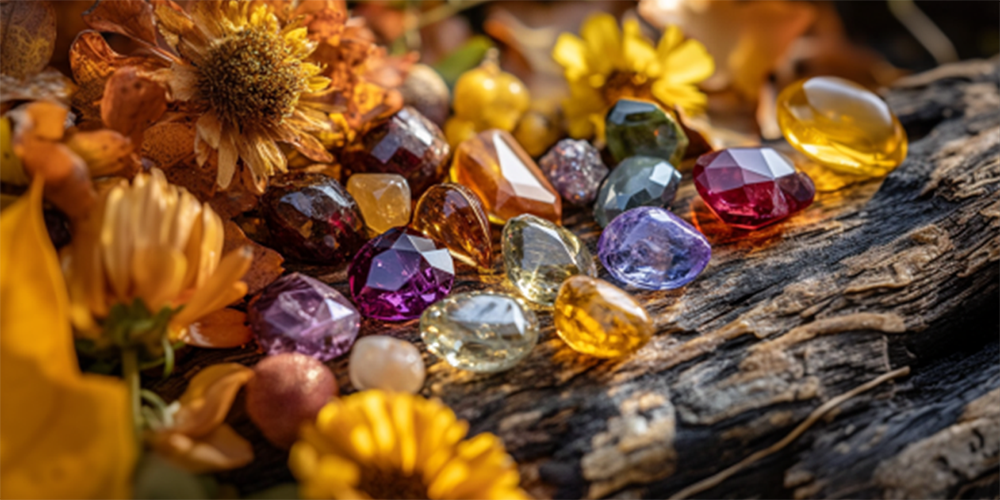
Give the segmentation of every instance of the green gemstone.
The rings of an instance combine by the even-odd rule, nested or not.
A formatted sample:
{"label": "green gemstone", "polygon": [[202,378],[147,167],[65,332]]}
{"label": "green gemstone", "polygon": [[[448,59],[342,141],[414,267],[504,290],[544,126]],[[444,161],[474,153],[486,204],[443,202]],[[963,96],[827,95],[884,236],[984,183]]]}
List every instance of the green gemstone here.
{"label": "green gemstone", "polygon": [[596,278],[596,267],[590,253],[581,240],[568,230],[538,217],[528,214],[524,214],[508,220],[502,232],[502,246],[503,258],[508,279],[527,300],[538,304],[550,306],[554,303],[560,287],[565,279],[581,273]]}
{"label": "green gemstone", "polygon": [[606,140],[608,149],[616,161],[620,162],[626,158],[639,155],[657,157],[667,160],[673,165],[680,165],[689,142],[682,128],[672,115],[653,102],[628,99],[619,99],[606,115]]}

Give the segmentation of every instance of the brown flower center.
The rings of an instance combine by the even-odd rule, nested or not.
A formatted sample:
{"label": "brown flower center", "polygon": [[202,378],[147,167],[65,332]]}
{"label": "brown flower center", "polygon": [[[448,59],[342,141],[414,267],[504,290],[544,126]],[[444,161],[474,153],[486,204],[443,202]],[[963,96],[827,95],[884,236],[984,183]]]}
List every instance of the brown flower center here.
{"label": "brown flower center", "polygon": [[647,100],[654,100],[651,90],[653,81],[644,75],[631,72],[616,71],[609,76],[601,90],[606,103],[612,106],[619,98],[635,98]]}
{"label": "brown flower center", "polygon": [[419,474],[406,476],[395,470],[385,470],[373,467],[363,467],[360,482],[357,489],[365,492],[373,499],[416,499],[423,500],[428,499],[427,488]]}
{"label": "brown flower center", "polygon": [[208,101],[219,118],[228,124],[243,127],[249,125],[275,126],[284,118],[291,115],[300,93],[305,87],[305,79],[302,74],[300,61],[288,58],[290,52],[280,35],[270,32],[264,26],[249,27],[227,39],[210,50],[205,66],[200,69],[198,88],[201,95]]}

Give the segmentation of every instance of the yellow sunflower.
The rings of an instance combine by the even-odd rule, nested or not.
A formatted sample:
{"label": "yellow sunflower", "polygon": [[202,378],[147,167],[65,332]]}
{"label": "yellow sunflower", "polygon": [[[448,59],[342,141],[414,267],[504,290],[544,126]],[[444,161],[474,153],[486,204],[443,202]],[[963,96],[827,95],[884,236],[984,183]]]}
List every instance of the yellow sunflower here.
{"label": "yellow sunflower", "polygon": [[506,452],[502,443],[495,435],[486,432],[467,440],[468,423],[457,419],[453,411],[438,401],[407,394],[368,390],[332,401],[321,410],[315,423],[303,426],[299,441],[292,446],[289,465],[300,483],[300,495],[304,498],[338,498],[516,499],[529,497],[519,486],[519,474],[516,464]]}
{"label": "yellow sunflower", "polygon": [[688,114],[699,114],[706,106],[707,98],[696,85],[711,76],[715,69],[714,62],[703,44],[695,40],[685,39],[677,26],[668,26],[656,46],[642,34],[637,20],[626,20],[621,31],[614,16],[601,13],[590,16],[582,25],[579,37],[569,33],[561,33],[553,50],[553,57],[564,69],[565,77],[569,85],[570,97],[563,102],[569,135],[575,138],[587,138],[595,135],[602,141],[604,134],[604,120],[607,110],[621,97],[633,97],[657,101],[669,107],[677,108]]}
{"label": "yellow sunflower", "polygon": [[321,109],[324,105],[310,99],[329,87],[330,79],[320,75],[322,67],[304,60],[315,50],[317,42],[308,39],[308,29],[298,25],[296,18],[283,26],[270,4],[230,1],[198,1],[190,3],[187,12],[171,2],[156,2],[154,11],[160,32],[171,46],[181,57],[172,61],[169,67],[155,72],[155,79],[167,86],[171,100],[189,104],[194,112],[199,113],[195,149],[199,165],[205,165],[214,150],[218,152],[217,182],[222,189],[228,187],[234,175],[239,158],[250,171],[258,189],[262,189],[270,175],[287,170],[287,160],[277,142],[289,143],[310,160],[329,163],[333,159],[317,138],[317,134],[333,131],[333,122]]}

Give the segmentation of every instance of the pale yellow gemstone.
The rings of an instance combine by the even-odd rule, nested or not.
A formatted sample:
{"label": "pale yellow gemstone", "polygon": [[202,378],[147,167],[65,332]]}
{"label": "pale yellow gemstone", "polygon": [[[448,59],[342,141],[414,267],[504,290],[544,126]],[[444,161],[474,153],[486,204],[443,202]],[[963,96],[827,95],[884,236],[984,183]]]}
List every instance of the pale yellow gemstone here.
{"label": "pale yellow gemstone", "polygon": [[409,187],[405,178],[397,174],[364,173],[351,175],[347,184],[347,190],[356,201],[361,211],[367,227],[375,233],[380,234],[394,227],[406,226],[409,222],[411,213],[411,196]]}
{"label": "pale yellow gemstone", "polygon": [[596,267],[590,253],[581,240],[568,230],[549,221],[530,214],[524,214],[508,220],[502,232],[502,250],[506,272],[509,280],[525,298],[534,303],[549,306],[553,305],[560,287],[565,280],[574,275],[583,274],[589,276],[596,276]]}
{"label": "pale yellow gemstone", "polygon": [[349,362],[349,376],[352,384],[357,390],[377,389],[400,392],[415,393],[422,388],[425,378],[425,366],[419,350],[409,342],[389,336],[371,335],[360,338],[354,343]]}

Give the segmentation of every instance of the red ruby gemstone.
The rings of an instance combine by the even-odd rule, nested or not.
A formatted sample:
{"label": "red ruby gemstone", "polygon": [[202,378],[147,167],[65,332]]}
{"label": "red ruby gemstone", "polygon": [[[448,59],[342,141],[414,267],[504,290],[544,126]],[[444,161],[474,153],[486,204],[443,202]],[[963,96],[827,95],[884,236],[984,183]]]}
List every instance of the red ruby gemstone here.
{"label": "red ruby gemstone", "polygon": [[694,183],[702,199],[719,218],[731,226],[747,229],[755,229],[774,223],[808,207],[815,197],[815,186],[807,174],[796,171],[790,160],[771,148],[731,148],[700,156],[693,169]]}

